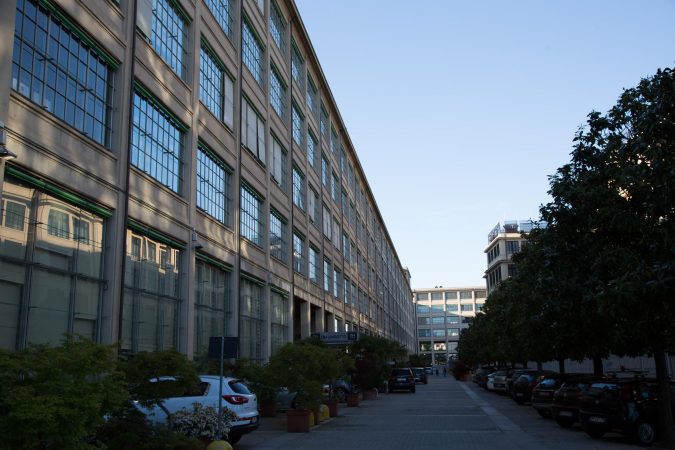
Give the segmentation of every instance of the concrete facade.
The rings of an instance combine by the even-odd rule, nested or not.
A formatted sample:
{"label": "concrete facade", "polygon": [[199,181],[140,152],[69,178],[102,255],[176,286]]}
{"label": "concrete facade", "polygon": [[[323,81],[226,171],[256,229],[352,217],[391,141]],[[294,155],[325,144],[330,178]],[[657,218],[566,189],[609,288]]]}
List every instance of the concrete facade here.
{"label": "concrete facade", "polygon": [[122,351],[155,350],[174,347],[192,357],[203,351],[209,335],[240,336],[240,356],[263,362],[279,345],[320,331],[355,330],[397,340],[412,351],[416,347],[414,310],[409,272],[402,266],[293,0],[190,1],[186,0],[11,0],[0,3],[0,121],[5,123],[7,146],[18,158],[1,164],[0,286],[5,294],[0,301],[0,348],[19,349],[31,342],[52,342],[66,332],[77,332],[103,343],[120,342]]}
{"label": "concrete facade", "polygon": [[461,330],[468,328],[477,312],[482,310],[486,297],[486,290],[481,287],[442,287],[438,287],[413,290],[416,307],[417,333],[417,354],[422,355],[428,355],[432,365],[445,365],[449,359],[455,359],[457,355],[457,347]]}

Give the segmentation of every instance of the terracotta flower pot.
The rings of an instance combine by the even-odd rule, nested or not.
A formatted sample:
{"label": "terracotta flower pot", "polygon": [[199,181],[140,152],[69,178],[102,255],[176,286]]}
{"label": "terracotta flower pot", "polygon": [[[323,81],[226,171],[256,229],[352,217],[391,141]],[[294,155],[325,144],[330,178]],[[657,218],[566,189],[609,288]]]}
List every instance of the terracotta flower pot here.
{"label": "terracotta flower pot", "polygon": [[337,417],[338,413],[338,400],[336,399],[332,399],[328,400],[323,400],[323,404],[327,406],[329,410],[330,417]]}
{"label": "terracotta flower pot", "polygon": [[309,432],[310,428],[310,418],[309,418],[313,411],[307,410],[289,410],[286,412],[287,420],[287,432]]}
{"label": "terracotta flower pot", "polygon": [[363,391],[363,399],[366,400],[376,400],[378,395],[378,393],[377,389],[368,389]]}
{"label": "terracotta flower pot", "polygon": [[346,402],[348,407],[358,407],[359,405],[359,394],[355,393],[350,393],[346,395]]}

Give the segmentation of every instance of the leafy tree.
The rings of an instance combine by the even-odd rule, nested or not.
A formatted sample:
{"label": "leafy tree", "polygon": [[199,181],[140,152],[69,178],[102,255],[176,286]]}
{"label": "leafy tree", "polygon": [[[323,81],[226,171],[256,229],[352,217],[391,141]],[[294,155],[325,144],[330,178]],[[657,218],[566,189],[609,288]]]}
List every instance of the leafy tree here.
{"label": "leafy tree", "polygon": [[0,350],[0,448],[9,449],[63,448],[76,449],[89,448],[84,438],[92,435],[95,428],[103,422],[104,416],[120,408],[128,398],[123,377],[116,369],[117,363],[115,353],[111,347],[97,344],[80,336],[66,336],[58,347],[43,345],[33,345],[22,351],[14,353]]}
{"label": "leafy tree", "polygon": [[[163,404],[164,399],[181,395],[187,391],[194,390],[199,384],[199,378],[194,364],[184,355],[173,349],[159,352],[141,352],[131,356],[129,360],[122,363],[121,367],[124,372],[129,383],[129,391],[133,399],[146,408],[152,408],[156,405],[163,410],[167,417],[169,428],[173,428],[173,416]],[[171,377],[171,382],[160,382],[162,377]]]}
{"label": "leafy tree", "polygon": [[321,364],[324,362],[323,349],[316,345],[307,342],[287,343],[269,359],[269,369],[276,374],[281,385],[286,387],[292,392],[297,392],[296,401],[301,408],[312,409],[319,403],[323,384]]}
{"label": "leafy tree", "polygon": [[356,371],[354,380],[359,387],[365,389],[377,388],[387,379],[390,369],[389,362],[396,364],[397,361],[406,361],[408,356],[406,348],[397,342],[377,336],[363,335],[352,346],[352,350],[355,356],[355,365]]}

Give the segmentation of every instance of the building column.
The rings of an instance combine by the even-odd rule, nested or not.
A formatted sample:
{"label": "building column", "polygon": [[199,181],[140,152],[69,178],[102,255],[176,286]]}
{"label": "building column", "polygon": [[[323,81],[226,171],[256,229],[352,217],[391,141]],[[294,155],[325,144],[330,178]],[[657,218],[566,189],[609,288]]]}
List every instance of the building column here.
{"label": "building column", "polygon": [[311,332],[322,332],[325,330],[324,319],[324,309],[315,305],[313,313],[314,328]]}
{"label": "building column", "polygon": [[325,315],[325,319],[324,330],[328,332],[335,332],[335,314],[330,312],[326,312]]}
{"label": "building column", "polygon": [[300,322],[301,340],[310,337],[311,333],[311,326],[310,328],[311,320],[311,316],[310,312],[311,310],[311,306],[309,302],[305,301],[300,304]]}

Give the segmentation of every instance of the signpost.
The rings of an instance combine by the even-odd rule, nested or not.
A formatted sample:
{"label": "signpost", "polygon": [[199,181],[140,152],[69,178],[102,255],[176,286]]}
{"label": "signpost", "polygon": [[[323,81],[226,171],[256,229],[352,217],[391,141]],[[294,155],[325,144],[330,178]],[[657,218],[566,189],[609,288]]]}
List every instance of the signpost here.
{"label": "signpost", "polygon": [[208,358],[212,360],[219,360],[220,373],[219,382],[218,422],[217,425],[216,440],[221,440],[222,405],[223,396],[222,392],[224,361],[225,358],[236,358],[238,355],[238,337],[232,337],[218,336],[209,338]]}
{"label": "signpost", "polygon": [[355,343],[358,339],[358,332],[354,331],[347,331],[343,332],[330,332],[312,333],[311,336],[318,339],[322,342],[328,345],[347,345]]}

